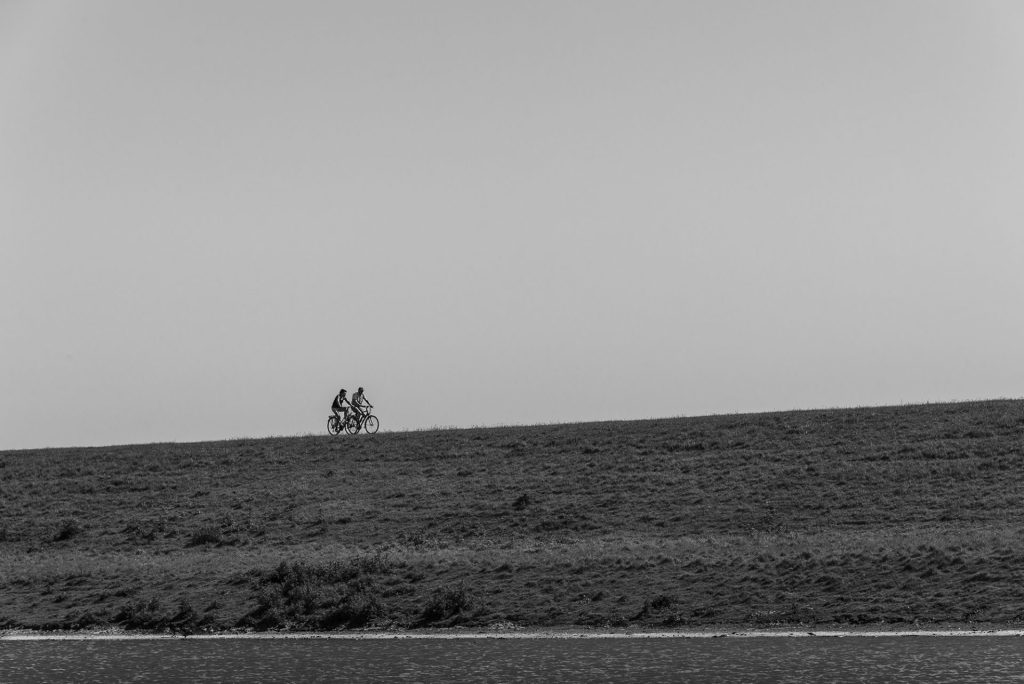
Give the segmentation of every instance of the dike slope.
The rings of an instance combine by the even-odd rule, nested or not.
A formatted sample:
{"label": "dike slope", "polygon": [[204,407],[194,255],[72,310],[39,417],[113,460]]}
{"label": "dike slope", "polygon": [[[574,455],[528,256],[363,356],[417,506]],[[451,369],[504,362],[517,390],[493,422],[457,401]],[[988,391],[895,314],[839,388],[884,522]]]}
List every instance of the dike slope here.
{"label": "dike slope", "polygon": [[1024,400],[997,401],[578,424],[109,447],[0,452],[0,629],[122,629],[171,631],[401,629],[452,627],[498,630],[564,628],[698,629],[730,625],[745,629],[971,625],[1024,625],[1024,462]]}

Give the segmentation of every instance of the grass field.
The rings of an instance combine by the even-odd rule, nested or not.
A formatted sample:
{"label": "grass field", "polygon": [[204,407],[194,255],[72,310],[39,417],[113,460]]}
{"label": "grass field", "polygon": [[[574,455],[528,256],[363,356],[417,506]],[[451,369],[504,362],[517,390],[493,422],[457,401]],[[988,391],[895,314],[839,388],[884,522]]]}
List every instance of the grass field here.
{"label": "grass field", "polygon": [[1024,625],[1024,401],[1000,401],[559,425],[224,441],[220,442],[0,452],[0,628],[78,629],[105,625],[169,630],[403,628],[465,626],[500,628],[573,626],[618,627],[798,626],[987,624]]}

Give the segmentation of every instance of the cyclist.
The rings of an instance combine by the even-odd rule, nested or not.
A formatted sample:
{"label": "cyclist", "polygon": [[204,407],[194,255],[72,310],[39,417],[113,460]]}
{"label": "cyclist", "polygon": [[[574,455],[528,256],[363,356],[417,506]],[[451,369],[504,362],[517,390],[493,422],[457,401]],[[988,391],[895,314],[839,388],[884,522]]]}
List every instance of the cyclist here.
{"label": "cyclist", "polygon": [[[342,425],[348,417],[350,413],[354,408],[352,404],[346,397],[346,391],[343,387],[334,399],[331,406],[331,410],[337,420],[338,419]],[[339,415],[338,411],[343,411],[345,415],[345,419],[342,419]]]}
{"label": "cyclist", "polygon": [[360,424],[368,412],[365,408],[373,409],[373,405],[368,400],[365,396],[363,387],[359,387],[355,394],[352,397],[350,404],[355,412],[357,417],[357,420]]}

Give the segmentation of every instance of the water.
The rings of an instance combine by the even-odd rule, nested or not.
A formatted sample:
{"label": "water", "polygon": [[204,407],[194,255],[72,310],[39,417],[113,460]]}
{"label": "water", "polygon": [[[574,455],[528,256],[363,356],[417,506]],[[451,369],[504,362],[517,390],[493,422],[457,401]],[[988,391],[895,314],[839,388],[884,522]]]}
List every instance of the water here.
{"label": "water", "polygon": [[0,641],[0,682],[320,682],[355,681],[433,682],[601,682],[605,681],[722,682],[979,682],[1024,681],[1024,636],[947,637],[851,637],[835,638],[747,637],[743,638],[525,639],[192,639],[36,641]]}

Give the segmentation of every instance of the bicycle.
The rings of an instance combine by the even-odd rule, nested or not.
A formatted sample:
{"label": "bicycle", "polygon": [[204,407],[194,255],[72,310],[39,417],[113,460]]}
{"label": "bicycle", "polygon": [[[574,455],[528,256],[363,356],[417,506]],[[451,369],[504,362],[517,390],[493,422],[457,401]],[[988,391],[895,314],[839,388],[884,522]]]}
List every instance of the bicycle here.
{"label": "bicycle", "polygon": [[375,434],[379,429],[379,419],[371,413],[373,406],[366,406],[365,411],[357,414],[354,425],[349,425],[347,429],[350,434],[356,434],[361,427],[367,434]]}
{"label": "bicycle", "polygon": [[361,428],[368,434],[375,434],[379,429],[379,419],[373,415],[368,411],[359,417],[347,414],[343,420],[334,415],[329,416],[327,426],[329,434],[334,435],[338,435],[343,430],[352,435],[357,434]]}

